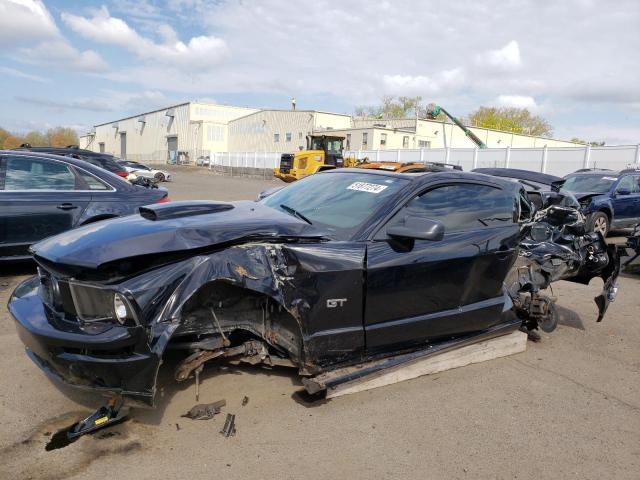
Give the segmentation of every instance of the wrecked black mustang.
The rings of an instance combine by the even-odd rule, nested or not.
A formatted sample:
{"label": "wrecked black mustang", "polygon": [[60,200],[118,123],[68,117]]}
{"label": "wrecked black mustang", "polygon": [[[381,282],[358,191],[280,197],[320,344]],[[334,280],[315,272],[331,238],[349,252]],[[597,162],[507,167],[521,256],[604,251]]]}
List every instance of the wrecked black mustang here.
{"label": "wrecked black mustang", "polygon": [[[536,328],[535,322],[519,315],[505,281],[521,253],[525,226],[533,223],[535,210],[520,183],[479,174],[459,172],[406,174],[356,169],[338,169],[307,177],[257,202],[175,202],[139,208],[139,214],[84,226],[38,243],[32,249],[39,273],[18,286],[8,304],[28,354],[44,372],[69,384],[123,397],[131,403],[153,405],[158,370],[168,349],[185,353],[174,374],[178,382],[198,375],[206,362],[215,359],[272,366],[281,365],[297,368],[310,394],[344,381],[433,352],[446,350],[523,328]],[[326,373],[357,364],[370,365],[351,374],[326,381]]]}

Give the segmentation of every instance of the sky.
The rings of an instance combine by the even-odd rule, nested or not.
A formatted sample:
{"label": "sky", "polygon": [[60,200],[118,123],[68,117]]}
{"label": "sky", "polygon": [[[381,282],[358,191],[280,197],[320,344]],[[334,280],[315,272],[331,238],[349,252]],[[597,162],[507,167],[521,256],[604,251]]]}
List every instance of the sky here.
{"label": "sky", "polygon": [[636,0],[506,0],[382,1],[360,0],[126,0],[80,1],[0,0],[0,126],[18,132],[68,125],[82,133],[100,123],[191,100],[260,108],[289,108],[291,97],[296,98],[298,108],[353,113],[356,106],[377,104],[384,95],[420,95],[425,103],[433,102],[462,117],[482,106],[524,106],[552,123],[555,138],[604,141],[608,144],[640,144],[640,1]]}

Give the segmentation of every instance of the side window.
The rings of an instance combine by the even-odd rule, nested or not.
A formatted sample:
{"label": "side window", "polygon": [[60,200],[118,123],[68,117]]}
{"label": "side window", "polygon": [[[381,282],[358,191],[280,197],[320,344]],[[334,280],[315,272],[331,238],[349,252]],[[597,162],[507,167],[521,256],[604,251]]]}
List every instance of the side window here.
{"label": "side window", "polygon": [[616,191],[627,190],[631,193],[639,193],[637,178],[639,178],[629,175],[622,178],[616,187]]}
{"label": "side window", "polygon": [[517,220],[519,211],[517,199],[500,189],[484,185],[470,184],[455,184],[434,188],[413,199],[392,219],[391,223],[402,222],[406,216],[419,216],[443,222],[446,232],[454,232],[489,227],[510,226]]}
{"label": "side window", "polygon": [[5,181],[5,190],[74,190],[76,181],[74,174],[65,164],[38,158],[18,157],[9,157],[7,161]]}
{"label": "side window", "polygon": [[111,187],[96,177],[80,169],[76,169],[79,175],[84,181],[89,190],[109,190]]}

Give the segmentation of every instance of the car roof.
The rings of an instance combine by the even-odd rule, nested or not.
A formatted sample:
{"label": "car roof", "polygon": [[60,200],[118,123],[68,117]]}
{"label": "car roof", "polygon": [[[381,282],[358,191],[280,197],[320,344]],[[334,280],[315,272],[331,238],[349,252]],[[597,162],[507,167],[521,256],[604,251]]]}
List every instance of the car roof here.
{"label": "car roof", "polygon": [[[97,166],[85,160],[75,158],[64,155],[59,155],[27,149],[21,149],[19,150],[0,150],[0,155],[6,155],[30,157],[36,156],[38,157],[52,160],[65,162],[74,166],[85,170],[95,175],[104,180],[110,180],[110,182],[113,186],[113,176],[118,179],[118,185],[126,188],[130,184],[125,180],[106,169]],[[103,178],[106,174],[110,175],[107,179]]]}
{"label": "car roof", "polygon": [[60,153],[65,155],[74,154],[95,157],[99,157],[116,158],[112,155],[107,153],[101,152],[95,152],[90,150],[77,148],[78,147],[53,147],[49,146],[41,147],[35,147],[27,146],[25,147],[20,147],[13,150],[18,151],[30,151],[40,153]]}
{"label": "car roof", "polygon": [[632,170],[626,171],[620,171],[605,169],[590,169],[588,170],[580,170],[568,174],[565,176],[593,176],[600,175],[598,176],[607,175],[619,175],[623,173],[630,173]]}
{"label": "car roof", "polygon": [[409,180],[413,184],[417,185],[429,183],[434,179],[445,179],[468,180],[480,181],[486,183],[491,183],[512,188],[517,183],[510,180],[498,177],[485,175],[480,173],[468,172],[453,169],[437,172],[425,171],[410,173],[402,173],[386,170],[367,169],[357,168],[340,168],[327,170],[319,173],[324,174],[333,174],[356,173],[384,177],[401,178]]}
{"label": "car roof", "polygon": [[477,168],[471,171],[473,172],[500,177],[505,177],[531,181],[543,184],[549,185],[553,182],[561,181],[562,178],[549,174],[521,169],[505,168]]}

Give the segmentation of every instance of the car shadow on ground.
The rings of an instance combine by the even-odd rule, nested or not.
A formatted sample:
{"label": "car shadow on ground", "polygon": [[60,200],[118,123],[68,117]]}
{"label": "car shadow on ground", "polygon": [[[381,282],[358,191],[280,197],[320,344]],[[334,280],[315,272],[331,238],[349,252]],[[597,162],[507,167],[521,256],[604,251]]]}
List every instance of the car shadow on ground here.
{"label": "car shadow on ground", "polygon": [[0,263],[0,291],[14,288],[24,276],[31,276],[36,274],[36,265],[33,261],[25,260],[26,261]]}
{"label": "car shadow on ground", "polygon": [[558,314],[558,324],[585,331],[585,329],[583,322],[580,316],[574,311],[562,306],[556,305],[556,310]]}

